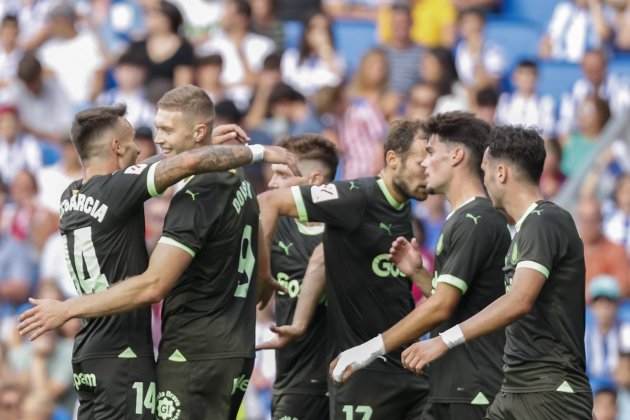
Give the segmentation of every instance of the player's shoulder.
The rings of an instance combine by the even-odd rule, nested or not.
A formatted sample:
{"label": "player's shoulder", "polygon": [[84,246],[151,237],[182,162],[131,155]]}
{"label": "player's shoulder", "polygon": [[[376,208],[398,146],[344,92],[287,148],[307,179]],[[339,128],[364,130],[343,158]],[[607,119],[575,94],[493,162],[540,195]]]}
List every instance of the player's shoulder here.
{"label": "player's shoulder", "polygon": [[521,228],[525,230],[530,229],[544,229],[555,230],[565,225],[573,220],[571,214],[566,210],[554,203],[549,201],[539,201],[536,205],[528,214],[524,220]]}
{"label": "player's shoulder", "polygon": [[464,206],[453,214],[454,225],[459,226],[465,226],[471,228],[478,226],[483,226],[485,228],[492,226],[500,226],[504,227],[507,225],[507,221],[504,215],[494,207],[489,199],[485,197],[477,197],[469,203]]}

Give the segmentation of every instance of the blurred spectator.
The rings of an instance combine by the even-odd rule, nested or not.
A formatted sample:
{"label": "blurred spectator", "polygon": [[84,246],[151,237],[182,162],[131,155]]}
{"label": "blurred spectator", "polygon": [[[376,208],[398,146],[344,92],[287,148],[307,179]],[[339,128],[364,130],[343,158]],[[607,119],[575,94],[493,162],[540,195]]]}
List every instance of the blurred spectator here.
{"label": "blurred spectator", "polygon": [[136,160],[138,163],[142,162],[151,157],[157,154],[157,148],[154,142],[152,129],[146,126],[141,126],[136,129],[135,134],[135,138],[134,140],[140,151]]}
{"label": "blurred spectator", "polygon": [[81,178],[82,174],[81,162],[75,149],[70,139],[66,136],[61,142],[61,158],[56,164],[42,168],[37,174],[39,189],[39,195],[38,199],[42,206],[54,214],[58,214],[60,198],[63,192],[71,182]]}
{"label": "blurred spectator", "polygon": [[614,47],[619,50],[624,51],[630,51],[630,0],[607,0],[607,2],[614,12],[614,19],[613,23],[614,35]]}
{"label": "blurred spectator", "polygon": [[443,195],[429,195],[427,199],[421,203],[417,203],[413,213],[415,218],[420,221],[423,228],[424,237],[424,241],[418,241],[432,254],[436,247],[442,228],[447,216],[447,204]]}
{"label": "blurred spectator", "polygon": [[[14,314],[17,308],[26,302],[27,297],[32,289],[35,270],[35,265],[34,252],[27,242],[19,241],[14,238],[6,231],[0,229],[0,317]],[[2,220],[3,212],[7,198],[7,192],[0,183],[0,220]]]}
{"label": "blurred spectator", "polygon": [[[410,2],[412,22],[411,33],[411,39],[418,44],[428,47],[453,47],[455,40],[455,26],[457,11],[453,4],[453,0],[414,0]],[[396,0],[389,0],[381,3],[381,7],[379,7],[378,21],[379,38],[384,42],[391,42],[393,29],[391,16],[392,10],[391,4],[406,3]]]}
{"label": "blurred spectator", "polygon": [[251,96],[251,88],[255,81],[255,74],[260,71],[264,58],[273,51],[274,45],[272,39],[250,32],[251,16],[251,8],[248,2],[244,0],[229,0],[225,6],[225,11],[222,21],[222,31],[198,48],[198,55],[221,54],[223,61],[222,81],[227,90],[227,96],[235,102],[240,109],[246,109]]}
{"label": "blurred spectator", "polygon": [[623,247],[608,240],[603,234],[603,221],[600,204],[596,199],[589,197],[584,197],[578,202],[577,215],[577,224],[584,247],[584,254],[586,270],[586,297],[588,302],[592,299],[589,293],[591,281],[595,278],[604,275],[608,275],[614,277],[618,283],[622,296],[630,297],[630,261],[626,255]]}
{"label": "blurred spectator", "polygon": [[475,94],[475,102],[473,110],[476,116],[490,124],[494,124],[496,119],[496,114],[499,98],[499,94],[497,90],[490,86],[488,86],[478,90]]}
{"label": "blurred spectator", "polygon": [[433,114],[439,97],[439,91],[434,84],[423,82],[413,84],[410,91],[408,101],[405,108],[405,118],[412,119],[427,119]]}
{"label": "blurred spectator", "polygon": [[12,378],[0,383],[0,418],[5,419],[20,419],[21,413],[22,402],[25,390]]}
{"label": "blurred spectator", "polygon": [[146,98],[145,90],[143,86],[146,78],[146,69],[144,60],[140,56],[135,56],[128,51],[121,55],[113,71],[115,81],[117,86],[105,92],[98,97],[97,102],[100,105],[104,105],[108,106],[121,103],[127,104],[127,112],[125,116],[134,127],[147,126],[152,126],[155,114],[155,108]]}
{"label": "blurred spectator", "polygon": [[618,419],[626,419],[630,417],[630,319],[626,317],[622,320],[622,324],[620,328],[620,351],[617,371],[615,377],[618,388],[617,400],[618,406]]}
{"label": "blurred spectator", "polygon": [[503,0],[452,0],[457,9],[461,11],[474,7],[484,12],[496,12],[499,8]]}
{"label": "blurred spectator", "polygon": [[621,418],[617,416],[617,393],[614,386],[604,384],[603,386],[599,386],[593,389],[593,418],[599,420],[616,420]]}
{"label": "blurred spectator", "polygon": [[[77,29],[77,18],[73,3],[61,2],[52,9],[48,17],[49,28],[49,35],[38,53],[43,66],[55,74],[68,98],[74,106],[80,107],[93,100],[102,90],[104,85],[105,61],[97,37],[90,31]],[[80,56],[80,62],[75,61]]]}
{"label": "blurred spectator", "polygon": [[383,47],[386,52],[388,58],[390,71],[389,86],[394,92],[401,94],[405,94],[409,89],[419,78],[418,70],[418,66],[423,54],[423,49],[411,39],[412,16],[408,6],[399,4],[395,4],[392,8],[391,15],[392,37]]}
{"label": "blurred spectator", "polygon": [[[186,26],[186,34],[195,46],[208,39],[208,35],[214,33],[220,29],[221,22],[224,12],[226,0],[213,1],[203,0],[174,0],[170,1],[182,12]],[[148,3],[154,2],[157,0],[140,0],[141,2]]]}
{"label": "blurred spectator", "polygon": [[342,56],[336,52],[330,18],[323,14],[318,13],[311,16],[306,22],[300,43],[299,50],[289,49],[284,52],[281,65],[283,80],[306,96],[310,96],[324,86],[336,86],[340,84],[343,78],[345,70],[345,62]]}
{"label": "blurred spectator", "polygon": [[497,85],[506,67],[505,58],[502,49],[491,41],[487,41],[484,34],[485,18],[483,12],[478,9],[466,9],[461,12],[458,24],[461,40],[455,50],[455,60],[457,72],[462,83],[468,87],[481,87],[488,84]]}
{"label": "blurred spectator", "polygon": [[87,11],[87,19],[89,23],[97,32],[108,57],[117,57],[125,51],[133,40],[140,39],[146,35],[146,25],[144,13],[139,0],[92,0]]}
{"label": "blurred spectator", "polygon": [[7,87],[17,73],[17,66],[22,54],[21,50],[18,46],[18,36],[19,32],[18,25],[18,21],[16,15],[5,15],[0,22],[0,89]]}
{"label": "blurred spectator", "polygon": [[41,64],[35,55],[31,53],[26,53],[19,63],[17,72],[18,80],[12,85],[11,101],[16,104],[20,119],[25,130],[40,140],[58,143],[67,135],[73,118],[73,112],[71,103],[54,75],[44,75]]}
{"label": "blurred spectator", "polygon": [[221,100],[225,97],[225,87],[221,81],[221,77],[223,69],[223,60],[220,54],[212,54],[201,57],[196,60],[195,73],[195,84],[205,90],[212,100],[215,103]]}
{"label": "blurred spectator", "polygon": [[562,149],[560,143],[555,138],[545,141],[546,158],[545,158],[543,170],[540,181],[540,188],[544,197],[547,199],[551,199],[556,196],[566,179],[560,168],[560,164],[562,159]]}
{"label": "blurred spectator", "polygon": [[612,35],[613,13],[601,0],[571,0],[558,3],[554,10],[545,35],[542,40],[540,48],[540,57],[545,58],[550,58],[575,62],[580,61],[586,51],[598,48],[605,48],[607,43],[611,40]]}
{"label": "blurred spectator", "polygon": [[[50,394],[44,391],[34,391],[27,394],[24,399],[22,407],[22,420],[60,420],[59,413],[55,413],[54,406],[54,402]],[[71,417],[68,413],[64,418],[70,419]]]}
{"label": "blurred spectator", "polygon": [[[271,408],[272,388],[276,373],[276,364],[275,355],[273,350],[262,350],[257,353],[254,366],[244,401],[248,420],[265,420],[270,419],[269,413]],[[269,330],[273,323],[272,305],[268,305],[265,309],[257,311],[256,324],[256,344],[261,343],[273,338],[274,334]]]}
{"label": "blurred spectator", "polygon": [[323,0],[324,11],[336,20],[339,19],[351,19],[374,20],[377,15],[377,7],[380,0]]}
{"label": "blurred spectator", "polygon": [[554,114],[555,116],[554,101],[551,96],[542,96],[537,93],[538,71],[537,65],[534,61],[528,60],[522,60],[518,64],[513,73],[512,82],[516,90],[512,93],[503,93],[500,97],[497,112],[497,124],[513,124],[534,127],[542,132],[543,137],[547,139],[551,138],[554,133],[555,123]]}
{"label": "blurred spectator", "polygon": [[604,227],[604,231],[607,238],[625,248],[627,255],[630,255],[630,173],[627,173],[618,179],[614,197],[615,207],[607,218]]}
{"label": "blurred spectator", "polygon": [[257,78],[252,99],[248,110],[244,120],[244,125],[249,129],[257,128],[269,114],[269,99],[274,88],[282,80],[281,67],[282,56],[278,53],[272,53],[266,57],[263,63],[263,67]]}
{"label": "blurred spectator", "polygon": [[148,85],[164,80],[175,86],[179,86],[192,83],[193,79],[194,52],[191,44],[180,33],[183,22],[183,18],[178,8],[169,2],[161,0],[147,10],[147,35],[146,39],[134,42],[129,46],[128,54],[140,60],[147,70],[146,83]]}
{"label": "blurred spectator", "polygon": [[19,121],[17,108],[12,105],[0,105],[0,181],[9,185],[20,170],[26,169],[32,172],[37,172],[42,164],[42,157],[40,148],[36,140],[30,135],[24,132],[21,127]]}
{"label": "blurred spectator", "polygon": [[52,286],[59,290],[62,298],[66,299],[77,295],[76,289],[66,264],[62,263],[65,259],[65,239],[56,231],[47,241],[42,251],[40,262],[40,285],[48,287]]}
{"label": "blurred spectator", "polygon": [[420,62],[420,74],[422,74],[422,80],[435,85],[439,91],[439,98],[436,105],[435,113],[439,113],[457,110],[466,110],[470,109],[469,101],[468,97],[469,93],[458,79],[453,54],[449,49],[443,48],[434,48],[425,51]]}
{"label": "blurred spectator", "polygon": [[584,165],[586,161],[596,148],[599,137],[610,117],[610,109],[606,101],[596,96],[588,96],[582,103],[579,109],[578,122],[578,127],[576,131],[571,134],[564,144],[561,167],[564,174],[569,177],[586,169]]}
{"label": "blurred spectator", "polygon": [[561,105],[558,126],[558,133],[563,136],[567,135],[574,129],[578,119],[577,114],[581,105],[587,96],[596,95],[608,101],[613,115],[620,115],[630,108],[630,86],[626,79],[620,75],[609,73],[607,69],[607,61],[605,53],[600,50],[593,50],[586,53],[582,61],[582,69],[584,77],[575,82],[570,93],[564,96]]}
{"label": "blurred spectator", "polygon": [[341,172],[344,179],[353,179],[368,176],[375,176],[383,167],[383,146],[388,128],[387,123],[380,109],[365,98],[351,96],[342,100],[339,107],[341,112],[337,125],[339,147],[342,153]]}
{"label": "blurred spectator", "polygon": [[354,74],[350,87],[350,95],[356,97],[361,97],[367,100],[380,110],[387,119],[395,115],[400,103],[400,96],[388,89],[388,84],[390,69],[386,54],[381,48],[374,48],[365,53],[361,60],[358,68]]}
{"label": "blurred spectator", "polygon": [[617,318],[618,301],[621,297],[619,286],[616,279],[610,276],[604,275],[593,278],[588,288],[592,301],[587,311],[587,319],[585,333],[586,367],[588,377],[592,384],[613,382],[613,374],[618,364],[619,336],[619,328]]}
{"label": "blurred spectator", "polygon": [[305,22],[309,16],[321,11],[321,0],[277,0],[277,7],[279,18],[283,20],[296,20]]}
{"label": "blurred spectator", "polygon": [[252,28],[253,32],[260,34],[274,41],[276,51],[282,51],[284,48],[284,31],[282,23],[276,17],[276,0],[249,0],[252,8]]}
{"label": "blurred spectator", "polygon": [[52,8],[59,3],[59,0],[8,0],[3,3],[14,3],[7,10],[9,14],[17,14],[20,27],[19,43],[23,49],[28,51],[36,49],[47,39],[49,30],[48,21],[48,15]]}

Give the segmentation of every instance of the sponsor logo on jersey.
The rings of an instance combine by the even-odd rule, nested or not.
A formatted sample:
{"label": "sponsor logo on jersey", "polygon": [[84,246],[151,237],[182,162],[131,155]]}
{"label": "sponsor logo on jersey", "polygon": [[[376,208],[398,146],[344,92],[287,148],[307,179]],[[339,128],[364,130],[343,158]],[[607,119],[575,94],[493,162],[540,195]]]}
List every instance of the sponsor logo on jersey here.
{"label": "sponsor logo on jersey", "polygon": [[249,383],[249,379],[243,374],[238,377],[234,378],[233,383],[232,395],[233,395],[238,391],[245,392],[247,388]]}
{"label": "sponsor logo on jersey", "polygon": [[181,415],[181,404],[179,398],[172,392],[167,390],[159,392],[157,400],[157,418],[161,420],[179,420]]}
{"label": "sponsor logo on jersey", "polygon": [[92,197],[81,193],[73,194],[71,198],[63,200],[60,205],[60,218],[68,211],[79,211],[85,213],[102,223],[107,213],[108,209],[107,205]]}
{"label": "sponsor logo on jersey", "polygon": [[298,298],[301,288],[301,282],[296,279],[290,279],[286,273],[280,272],[276,276],[278,283],[287,290],[287,293],[281,291],[277,292],[281,295],[287,295],[291,298]]}
{"label": "sponsor logo on jersey", "polygon": [[349,190],[351,191],[357,189],[358,191],[359,187],[355,182],[356,181],[350,181]]}
{"label": "sponsor logo on jersey", "polygon": [[335,184],[326,184],[318,186],[311,186],[311,195],[313,203],[323,202],[331,200],[334,200],[339,198],[338,190]]}
{"label": "sponsor logo on jersey", "polygon": [[386,253],[377,255],[373,260],[371,266],[373,271],[377,276],[382,278],[393,277],[405,277],[404,275],[397,267],[394,263],[390,261],[390,255]]}
{"label": "sponsor logo on jersey", "polygon": [[144,169],[149,165],[146,164],[136,164],[125,169],[124,173],[127,174],[136,175],[140,175]]}
{"label": "sponsor logo on jersey", "polygon": [[379,228],[380,228],[386,232],[389,236],[393,236],[392,233],[391,228],[392,230],[392,224],[386,224],[382,222],[379,223]]}
{"label": "sponsor logo on jersey", "polygon": [[250,182],[243,180],[233,199],[232,204],[237,214],[240,214],[242,208],[247,200],[253,198],[252,188]]}
{"label": "sponsor logo on jersey", "polygon": [[477,225],[479,220],[482,217],[480,216],[475,216],[470,213],[466,213],[465,216],[465,217],[470,219],[473,220],[474,224]]}
{"label": "sponsor logo on jersey", "polygon": [[278,244],[278,245],[284,252],[288,257],[289,255],[289,249],[294,245],[292,244],[294,243],[290,242],[287,244],[286,245],[283,241],[279,241]]}
{"label": "sponsor logo on jersey", "polygon": [[185,189],[185,194],[189,195],[191,197],[192,201],[195,201],[197,196],[200,194],[198,193],[196,193],[188,189],[186,191]]}
{"label": "sponsor logo on jersey", "polygon": [[83,387],[96,388],[96,375],[92,373],[79,373],[77,374],[73,374],[73,379],[75,388],[78,392],[83,385]]}

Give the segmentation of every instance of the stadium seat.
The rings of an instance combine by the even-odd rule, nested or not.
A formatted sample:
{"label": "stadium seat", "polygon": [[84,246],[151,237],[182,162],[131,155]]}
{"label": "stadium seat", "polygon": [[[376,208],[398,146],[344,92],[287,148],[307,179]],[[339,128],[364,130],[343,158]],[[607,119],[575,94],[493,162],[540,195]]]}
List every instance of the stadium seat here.
{"label": "stadium seat", "polygon": [[349,20],[337,20],[333,28],[337,50],[345,58],[349,71],[354,71],[357,67],[363,54],[377,43],[377,35],[376,26],[373,21]]}
{"label": "stadium seat", "polygon": [[614,73],[630,78],[630,55],[617,55],[609,64],[609,69],[611,73]]}
{"label": "stadium seat", "polygon": [[285,48],[298,48],[302,34],[303,28],[303,23],[299,21],[283,21],[284,38]]}
{"label": "stadium seat", "polygon": [[548,23],[555,7],[562,0],[503,0],[501,13],[504,17],[516,19],[521,19],[535,24],[540,30],[544,30]]}
{"label": "stadium seat", "polygon": [[540,93],[548,94],[557,99],[561,98],[562,94],[569,91],[576,80],[581,77],[581,70],[579,65],[572,63],[557,61],[541,61],[539,64],[540,75],[539,88]]}
{"label": "stadium seat", "polygon": [[540,31],[530,24],[523,21],[511,20],[505,20],[489,21],[486,27],[486,36],[488,40],[502,47],[508,63],[507,68],[509,71],[519,59],[528,58],[536,58],[541,34]]}

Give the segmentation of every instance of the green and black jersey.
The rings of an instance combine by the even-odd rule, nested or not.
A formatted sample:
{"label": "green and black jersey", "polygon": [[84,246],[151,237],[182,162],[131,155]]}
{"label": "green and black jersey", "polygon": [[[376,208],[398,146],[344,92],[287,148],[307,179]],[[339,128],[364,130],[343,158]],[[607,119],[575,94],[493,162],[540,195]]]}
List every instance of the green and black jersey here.
{"label": "green and black jersey", "polygon": [[[145,242],[144,201],[157,194],[154,179],[156,165],[139,164],[109,175],[95,176],[84,182],[80,180],[71,183],[61,196],[60,209],[60,230],[65,246],[65,258],[68,270],[79,294],[95,293],[106,289],[115,282],[144,272],[147,268],[148,258]],[[124,358],[153,357],[150,308],[141,308],[121,314],[83,320],[81,329],[75,338],[73,357],[75,363],[88,359],[118,357]]]}
{"label": "green and black jersey", "polygon": [[[475,197],[454,210],[447,218],[437,243],[435,269],[433,281],[434,289],[440,283],[445,283],[458,289],[463,296],[451,317],[432,331],[433,337],[471,317],[504,294],[503,266],[504,258],[510,244],[510,236],[505,216],[495,209],[487,198]],[[500,389],[502,378],[502,358],[505,342],[505,330],[500,330],[450,350],[444,357],[433,362],[430,369],[431,401],[442,403],[487,404]]]}
{"label": "green and black jersey", "polygon": [[582,243],[570,213],[550,202],[542,201],[531,205],[516,226],[516,232],[505,260],[505,283],[508,294],[515,271],[524,268],[536,270],[547,279],[530,313],[506,327],[506,341],[504,361],[505,380],[502,389],[506,392],[521,393],[555,391],[568,392],[591,392],[585,372],[584,330],[585,326],[585,269]]}
{"label": "green and black jersey", "polygon": [[251,185],[242,175],[240,170],[195,175],[173,198],[166,217],[161,243],[179,247],[194,258],[164,302],[162,331],[159,358],[175,361],[217,359],[224,358],[254,357],[255,317],[255,286],[259,211],[256,196]]}
{"label": "green and black jersey", "polygon": [[[286,325],[292,322],[303,280],[310,257],[315,247],[321,243],[324,230],[324,224],[306,225],[293,218],[283,217],[279,219],[271,250],[271,263],[272,273],[279,283],[285,287],[288,293],[277,292],[275,302],[276,325]],[[326,335],[326,308],[323,301],[317,307],[313,318],[304,336],[282,349],[276,351],[276,378],[273,391],[277,393],[325,394],[327,389],[327,380],[328,364],[332,356],[331,348]]]}
{"label": "green and black jersey", "polygon": [[[414,308],[410,282],[389,259],[389,250],[394,239],[399,236],[412,237],[409,203],[398,203],[388,190],[383,180],[375,177],[349,181],[342,181],[320,186],[293,187],[292,191],[301,222],[314,221],[325,223],[324,244],[327,283],[326,290],[328,306],[328,331],[335,354],[362,343],[385,331],[404,317]],[[387,355],[388,362],[401,366],[400,349]]]}

